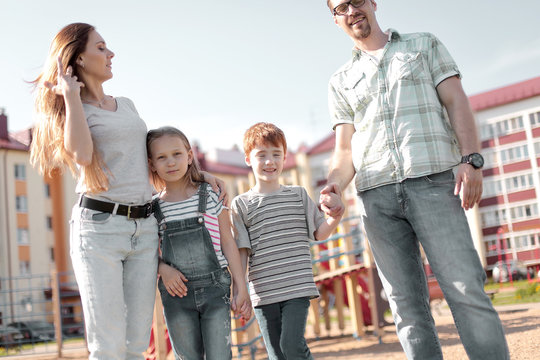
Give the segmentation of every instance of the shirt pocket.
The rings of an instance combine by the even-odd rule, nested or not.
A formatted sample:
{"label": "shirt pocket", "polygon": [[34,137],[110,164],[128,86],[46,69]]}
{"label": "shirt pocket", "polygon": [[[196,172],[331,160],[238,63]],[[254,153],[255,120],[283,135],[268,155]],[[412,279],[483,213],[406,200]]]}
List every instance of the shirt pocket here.
{"label": "shirt pocket", "polygon": [[359,72],[361,73],[350,74],[344,82],[343,87],[344,93],[347,100],[355,114],[355,119],[363,118],[370,103],[373,97],[374,92],[370,85],[367,77],[364,72]]}
{"label": "shirt pocket", "polygon": [[397,84],[401,83],[404,85],[423,82],[429,78],[427,73],[425,70],[423,57],[421,52],[414,52],[412,53],[399,53],[394,56],[390,63],[388,72],[389,84],[390,89],[393,89]]}

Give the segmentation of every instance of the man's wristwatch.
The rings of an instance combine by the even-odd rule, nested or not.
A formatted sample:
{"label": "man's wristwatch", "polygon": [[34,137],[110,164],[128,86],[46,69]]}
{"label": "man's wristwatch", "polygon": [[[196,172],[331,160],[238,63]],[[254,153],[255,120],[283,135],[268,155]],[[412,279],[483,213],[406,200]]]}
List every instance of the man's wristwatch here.
{"label": "man's wristwatch", "polygon": [[472,154],[462,156],[460,164],[461,163],[469,164],[474,167],[472,168],[478,169],[482,168],[484,164],[484,159],[482,155],[478,153],[470,153]]}

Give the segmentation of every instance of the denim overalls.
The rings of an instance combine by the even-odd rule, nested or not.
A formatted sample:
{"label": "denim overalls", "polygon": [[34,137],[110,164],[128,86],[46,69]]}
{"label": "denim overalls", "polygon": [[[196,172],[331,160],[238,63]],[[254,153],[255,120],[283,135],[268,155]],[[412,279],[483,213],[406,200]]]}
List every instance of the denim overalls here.
{"label": "denim overalls", "polygon": [[162,223],[164,217],[159,206],[158,199],[155,200],[155,215],[163,232],[161,243],[162,260],[182,272],[188,280],[186,284],[187,288],[187,295],[181,298],[171,296],[167,291],[161,279],[158,284],[164,308],[164,314],[170,337],[177,359],[193,360],[205,358],[209,360],[232,359],[230,333],[230,294],[231,278],[227,268],[222,268],[219,263],[208,231],[204,223],[204,214],[206,210],[208,193],[207,188],[208,184],[202,183],[198,189],[199,200],[197,216],[190,218]]}

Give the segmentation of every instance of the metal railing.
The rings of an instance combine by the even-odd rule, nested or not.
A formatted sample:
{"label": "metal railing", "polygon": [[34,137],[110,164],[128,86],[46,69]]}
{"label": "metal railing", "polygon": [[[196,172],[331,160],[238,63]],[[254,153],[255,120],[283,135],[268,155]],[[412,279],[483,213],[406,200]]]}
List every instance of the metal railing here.
{"label": "metal railing", "polygon": [[49,274],[36,274],[7,278],[0,278],[0,357],[19,355],[57,354],[60,358],[65,344],[68,339],[71,348],[86,348],[84,337],[84,322],[78,289],[72,273],[59,273],[53,271]]}

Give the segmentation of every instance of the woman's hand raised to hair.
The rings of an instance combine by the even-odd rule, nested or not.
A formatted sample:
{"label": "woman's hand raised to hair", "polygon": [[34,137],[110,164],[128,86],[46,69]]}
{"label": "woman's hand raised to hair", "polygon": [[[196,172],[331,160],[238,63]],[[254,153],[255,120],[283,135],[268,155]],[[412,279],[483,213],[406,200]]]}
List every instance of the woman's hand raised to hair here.
{"label": "woman's hand raised to hair", "polygon": [[57,58],[57,73],[58,71],[56,85],[48,81],[44,82],[44,86],[56,94],[64,96],[64,98],[75,95],[80,96],[80,88],[84,87],[84,83],[78,81],[77,77],[73,75],[73,68],[70,66],[68,66],[64,73],[64,67],[60,58]]}

